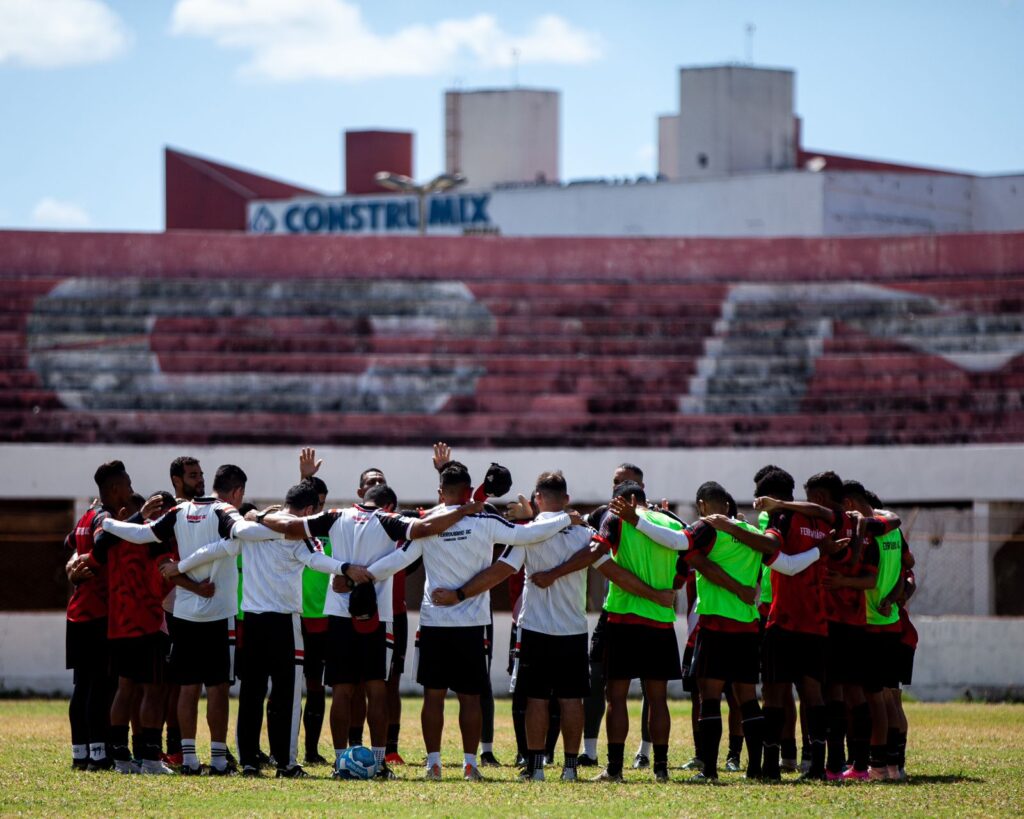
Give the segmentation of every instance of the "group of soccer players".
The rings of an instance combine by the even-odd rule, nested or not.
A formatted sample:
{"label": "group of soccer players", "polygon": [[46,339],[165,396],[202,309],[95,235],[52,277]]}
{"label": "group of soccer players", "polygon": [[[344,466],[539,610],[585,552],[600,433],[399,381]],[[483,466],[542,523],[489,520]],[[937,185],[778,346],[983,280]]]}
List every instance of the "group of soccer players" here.
{"label": "group of soccer players", "polygon": [[[298,759],[300,725],[305,729],[305,765],[327,763],[318,748],[329,686],[334,775],[344,779],[348,749],[361,745],[366,722],[376,777],[396,779],[401,702],[398,692],[409,640],[404,576],[423,568],[424,588],[416,637],[416,680],[423,688],[424,778],[439,781],[446,696],[457,695],[465,780],[481,780],[480,766],[498,765],[493,749],[494,700],[490,682],[493,623],[489,591],[507,581],[514,610],[510,657],[512,712],[522,780],[543,780],[560,735],[564,753],[561,780],[576,781],[581,767],[597,766],[601,720],[606,726],[606,764],[596,780],[622,781],[629,722],[627,700],[632,681],[639,679],[643,696],[641,742],[632,767],[650,768],[657,782],[669,781],[669,681],[680,680],[693,699],[691,781],[718,780],[723,696],[730,712],[725,770],[739,772],[741,747],[746,746],[746,777],[776,782],[785,771],[824,781],[902,780],[907,729],[899,687],[911,682],[916,635],[905,608],[914,589],[913,560],[897,518],[863,485],[826,471],[806,479],[804,501],[794,501],[794,477],[772,464],[754,474],[756,522],[743,519],[731,494],[716,482],[703,483],[695,496],[697,519],[686,524],[662,504],[649,503],[640,467],[625,463],[614,469],[610,502],[584,516],[571,509],[567,479],[558,471],[541,472],[532,491],[500,510],[492,503],[512,488],[509,471],[493,463],[475,489],[469,469],[442,443],[434,447],[439,502],[431,509],[403,509],[381,469],[363,470],[353,507],[326,510],[327,491],[314,450],[300,452],[298,481],[279,504],[260,511],[245,503],[246,473],[236,465],[220,466],[207,496],[203,471],[195,457],[177,457],[169,467],[173,491],[137,496],[123,462],[107,462],[94,473],[99,496],[69,535],[67,664],[75,673],[69,716],[74,768],[157,774],[258,776],[269,766],[283,779],[308,776]],[[587,589],[590,566],[606,581],[603,609],[588,642]],[[196,746],[199,704],[204,687],[211,750],[208,765],[200,762]],[[228,745],[229,686],[238,678],[236,761]],[[682,660],[676,636],[677,601],[684,589],[690,622]],[[260,748],[265,712],[269,755]],[[803,763],[797,761],[797,736],[803,739]]]}

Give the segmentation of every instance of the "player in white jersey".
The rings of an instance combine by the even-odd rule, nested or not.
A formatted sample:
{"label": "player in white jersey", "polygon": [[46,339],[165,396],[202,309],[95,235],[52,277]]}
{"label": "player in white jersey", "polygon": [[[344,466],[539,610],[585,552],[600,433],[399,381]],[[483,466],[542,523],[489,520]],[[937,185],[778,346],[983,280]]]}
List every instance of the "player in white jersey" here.
{"label": "player in white jersey", "polygon": [[[245,615],[243,662],[238,674],[240,678],[238,742],[243,776],[259,776],[259,741],[269,680],[273,685],[273,695],[267,709],[268,731],[271,754],[278,761],[277,778],[297,778],[307,775],[298,764],[289,764],[292,739],[298,728],[297,714],[292,706],[296,681],[294,656],[302,640],[299,622],[302,605],[302,574],[305,567],[327,574],[341,573],[345,565],[338,559],[325,555],[319,542],[310,538],[292,540],[280,539],[258,542],[246,541],[243,565],[242,608]],[[234,557],[242,551],[243,540],[224,539],[198,549],[178,563],[167,562],[163,569],[165,578],[192,571],[221,559]],[[314,513],[319,501],[315,484],[304,481],[291,488],[286,497],[287,512],[292,516],[303,517]]]}
{"label": "player in white jersey", "polygon": [[[228,771],[227,761],[228,693],[230,678],[229,624],[237,609],[237,568],[234,560],[220,559],[191,578],[199,582],[208,580],[215,585],[214,595],[206,599],[184,588],[177,589],[174,605],[174,633],[172,637],[171,678],[181,686],[178,705],[183,757],[182,774],[199,774],[202,770],[195,749],[199,697],[204,684],[207,689],[207,719],[211,736],[211,774],[222,774]],[[225,464],[218,469],[214,480],[212,497],[198,497],[181,502],[152,524],[136,524],[110,520],[105,529],[125,541],[136,543],[158,543],[169,553],[172,539],[177,541],[179,557],[185,559],[202,546],[226,537],[256,540],[279,537],[260,524],[243,520],[235,508],[243,501],[247,477],[239,467]]]}
{"label": "player in white jersey", "polygon": [[[515,526],[497,514],[482,512],[467,517],[440,535],[407,544],[398,551],[375,562],[368,569],[369,576],[379,583],[422,556],[426,579],[425,589],[420,611],[420,635],[417,680],[424,688],[424,702],[421,718],[427,754],[426,779],[441,779],[440,749],[444,715],[444,700],[449,689],[458,694],[464,755],[464,778],[471,780],[481,780],[476,758],[481,728],[480,696],[487,672],[484,628],[491,621],[489,593],[461,600],[452,606],[437,606],[430,597],[434,589],[458,589],[492,563],[494,544],[524,545],[545,540],[573,523],[571,516],[563,513],[523,526]],[[468,471],[458,466],[448,466],[441,472],[439,494],[445,509],[454,509],[471,496],[472,484]]]}
{"label": "player in white jersey", "polygon": [[[589,546],[594,531],[587,527],[572,527],[528,548],[509,545],[498,560],[459,589],[436,589],[431,595],[435,605],[452,605],[458,601],[460,591],[467,599],[495,586],[525,566],[525,581],[518,620],[519,650],[512,681],[513,691],[525,692],[527,698],[526,729],[528,752],[524,780],[544,780],[545,739],[548,731],[550,698],[559,699],[565,762],[561,779],[574,782],[584,722],[583,699],[590,691],[586,604],[587,566],[594,564],[617,583],[637,594],[660,603],[672,601],[673,589],[655,590]],[[536,521],[545,521],[563,512],[569,504],[567,485],[562,472],[546,472],[538,477],[533,499],[539,512]]]}
{"label": "player in white jersey", "polygon": [[482,504],[475,503],[444,509],[425,519],[404,517],[393,512],[397,502],[394,491],[386,485],[377,485],[365,491],[363,502],[347,509],[334,509],[306,518],[278,513],[263,517],[266,525],[288,536],[327,537],[331,540],[333,555],[344,563],[344,570],[338,573],[350,580],[344,592],[329,589],[324,609],[328,617],[328,639],[326,681],[332,688],[331,726],[337,762],[349,743],[349,722],[352,701],[357,685],[364,684],[368,701],[368,717],[372,749],[377,761],[381,778],[394,778],[384,761],[388,719],[385,681],[390,667],[390,651],[392,645],[393,599],[391,577],[382,578],[369,595],[370,611],[356,611],[356,600],[367,595],[369,575],[360,568],[395,552],[395,542],[431,536],[442,532],[468,515],[482,510]]}

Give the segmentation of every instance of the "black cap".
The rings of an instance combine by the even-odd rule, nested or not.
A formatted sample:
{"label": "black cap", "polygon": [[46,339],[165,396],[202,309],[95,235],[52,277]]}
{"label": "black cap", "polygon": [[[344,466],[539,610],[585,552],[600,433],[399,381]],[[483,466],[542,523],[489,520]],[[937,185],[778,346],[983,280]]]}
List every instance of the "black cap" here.
{"label": "black cap", "polygon": [[488,497],[499,497],[507,493],[512,488],[512,477],[509,469],[496,463],[492,463],[488,469],[483,482],[476,490],[474,494],[474,500],[481,501]]}
{"label": "black cap", "polygon": [[353,622],[353,628],[360,633],[373,633],[378,627],[380,622],[378,614],[377,597],[375,588],[372,583],[363,583],[355,586],[349,596],[349,613]]}

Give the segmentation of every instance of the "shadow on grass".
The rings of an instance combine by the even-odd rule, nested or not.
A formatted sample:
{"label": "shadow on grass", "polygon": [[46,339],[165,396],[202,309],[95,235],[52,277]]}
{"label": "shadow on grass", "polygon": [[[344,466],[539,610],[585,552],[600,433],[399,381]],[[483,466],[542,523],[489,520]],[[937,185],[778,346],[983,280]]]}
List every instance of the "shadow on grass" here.
{"label": "shadow on grass", "polygon": [[905,783],[896,783],[896,784],[913,786],[916,785],[949,784],[968,783],[983,783],[987,780],[979,777],[969,776],[962,774],[940,774],[936,775],[910,775]]}

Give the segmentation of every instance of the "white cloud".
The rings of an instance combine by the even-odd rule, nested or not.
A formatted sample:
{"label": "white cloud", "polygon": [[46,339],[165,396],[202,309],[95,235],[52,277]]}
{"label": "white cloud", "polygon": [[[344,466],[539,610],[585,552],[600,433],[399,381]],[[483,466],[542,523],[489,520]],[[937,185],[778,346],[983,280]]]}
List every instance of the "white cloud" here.
{"label": "white cloud", "polygon": [[636,153],[636,158],[641,161],[646,162],[654,161],[657,157],[657,147],[651,143],[646,143],[639,148]]}
{"label": "white cloud", "polygon": [[33,225],[37,227],[54,228],[85,228],[91,224],[91,220],[87,212],[81,207],[71,202],[62,201],[49,197],[45,197],[38,202],[34,208],[31,215]]}
{"label": "white cloud", "polygon": [[0,0],[0,64],[8,62],[34,68],[53,68],[106,61],[120,54],[126,49],[130,39],[129,32],[119,17],[101,0]]}
{"label": "white cloud", "polygon": [[178,0],[173,11],[172,30],[175,34],[209,38],[222,47],[249,52],[242,73],[283,81],[314,78],[356,80],[380,77],[434,75],[451,70],[458,58],[467,57],[483,68],[508,67],[517,59],[520,63],[583,64],[601,57],[601,43],[597,34],[576,28],[558,15],[544,15],[534,20],[526,34],[515,36],[503,30],[494,15],[482,14],[430,24],[411,24],[385,35],[369,30],[358,6],[349,0]]}

